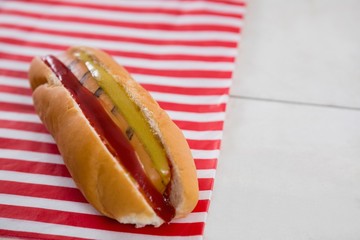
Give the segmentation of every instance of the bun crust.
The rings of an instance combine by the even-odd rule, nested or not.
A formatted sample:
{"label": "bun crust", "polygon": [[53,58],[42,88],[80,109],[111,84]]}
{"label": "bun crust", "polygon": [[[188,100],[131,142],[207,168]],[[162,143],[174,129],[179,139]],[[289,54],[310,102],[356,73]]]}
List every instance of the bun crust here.
{"label": "bun crust", "polygon": [[[33,91],[34,106],[42,121],[54,138],[67,167],[76,184],[86,198],[99,212],[120,222],[134,224],[138,226],[149,225],[160,226],[164,221],[158,217],[154,211],[137,188],[136,184],[105,146],[98,135],[83,114],[76,102],[51,70],[40,58],[33,58],[29,72],[30,83]],[[59,59],[73,57],[74,52],[80,49],[96,57],[101,63],[116,79],[125,89],[133,101],[137,104],[148,120],[152,128],[159,136],[171,163],[172,169],[170,200],[176,211],[175,218],[184,217],[193,210],[198,200],[198,185],[195,167],[188,145],[180,129],[173,123],[168,115],[159,106],[146,90],[133,80],[127,71],[116,63],[110,56],[101,51],[89,48],[82,47],[68,49]]]}

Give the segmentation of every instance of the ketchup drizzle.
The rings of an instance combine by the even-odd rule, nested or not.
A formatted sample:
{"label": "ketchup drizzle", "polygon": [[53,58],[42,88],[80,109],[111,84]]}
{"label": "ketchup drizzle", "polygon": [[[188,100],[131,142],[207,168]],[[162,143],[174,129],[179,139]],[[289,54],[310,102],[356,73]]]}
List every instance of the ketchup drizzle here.
{"label": "ketchup drizzle", "polygon": [[83,87],[76,77],[61,61],[52,55],[47,56],[42,58],[44,63],[51,68],[51,69],[60,80],[64,86],[70,93],[75,100],[93,128],[95,129],[107,148],[112,154],[125,168],[138,183],[141,191],[144,195],[158,216],[168,223],[175,215],[175,208],[171,205],[168,193],[168,188],[163,195],[157,191],[146,175],[138,160],[134,150],[121,130],[112,120],[95,96],[87,88]]}

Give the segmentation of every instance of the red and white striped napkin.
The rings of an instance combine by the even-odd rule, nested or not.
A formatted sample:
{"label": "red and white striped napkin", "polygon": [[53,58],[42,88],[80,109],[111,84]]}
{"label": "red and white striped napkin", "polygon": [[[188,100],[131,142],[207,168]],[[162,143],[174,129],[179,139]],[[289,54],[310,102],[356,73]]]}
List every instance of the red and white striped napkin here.
{"label": "red and white striped napkin", "polygon": [[[0,2],[0,236],[43,239],[202,239],[208,209],[214,180],[225,115],[225,109],[232,78],[245,5],[241,0],[175,0],[171,1],[151,0],[126,1],[122,0],[104,0],[98,1],[74,0],[14,0]],[[42,124],[33,109],[31,93],[27,79],[27,70],[33,55],[57,54],[72,45],[85,45],[100,48],[108,52],[131,72],[134,78],[147,89],[183,131],[190,145],[196,164],[200,190],[200,199],[194,211],[186,218],[177,220],[158,228],[151,227],[139,228],[118,223],[100,215],[89,205],[76,188],[65,167],[52,138]]]}

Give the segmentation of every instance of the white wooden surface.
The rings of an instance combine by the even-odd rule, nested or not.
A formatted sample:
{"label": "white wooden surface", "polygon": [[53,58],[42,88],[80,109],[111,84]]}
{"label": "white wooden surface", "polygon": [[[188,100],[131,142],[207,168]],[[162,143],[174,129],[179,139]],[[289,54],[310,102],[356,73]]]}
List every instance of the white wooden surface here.
{"label": "white wooden surface", "polygon": [[345,240],[360,239],[360,26],[360,0],[305,0],[299,1],[271,0],[249,0],[244,29],[239,50],[238,66],[235,75],[228,107],[221,153],[218,166],[212,201],[205,230],[205,240],[226,239],[263,240],[300,240],[304,239],[317,240],[341,239]]}

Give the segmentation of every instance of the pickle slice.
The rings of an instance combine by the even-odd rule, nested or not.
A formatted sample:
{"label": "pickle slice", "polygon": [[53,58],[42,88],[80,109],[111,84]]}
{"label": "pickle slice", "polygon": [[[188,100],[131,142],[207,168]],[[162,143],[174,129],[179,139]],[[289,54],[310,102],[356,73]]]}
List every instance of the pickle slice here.
{"label": "pickle slice", "polygon": [[[75,56],[85,64],[91,74],[103,91],[107,94],[114,104],[116,109],[123,117],[129,126],[126,135],[131,136],[135,135],[139,139],[148,155],[149,155],[152,163],[155,169],[161,177],[161,182],[165,187],[170,181],[171,176],[170,169],[166,153],[158,137],[154,134],[140,109],[130,98],[124,89],[109,72],[104,68],[101,65],[95,57],[82,51],[75,52]],[[140,157],[140,161],[142,161],[143,165],[149,165],[145,162]],[[129,138],[131,142],[133,137]]]}

